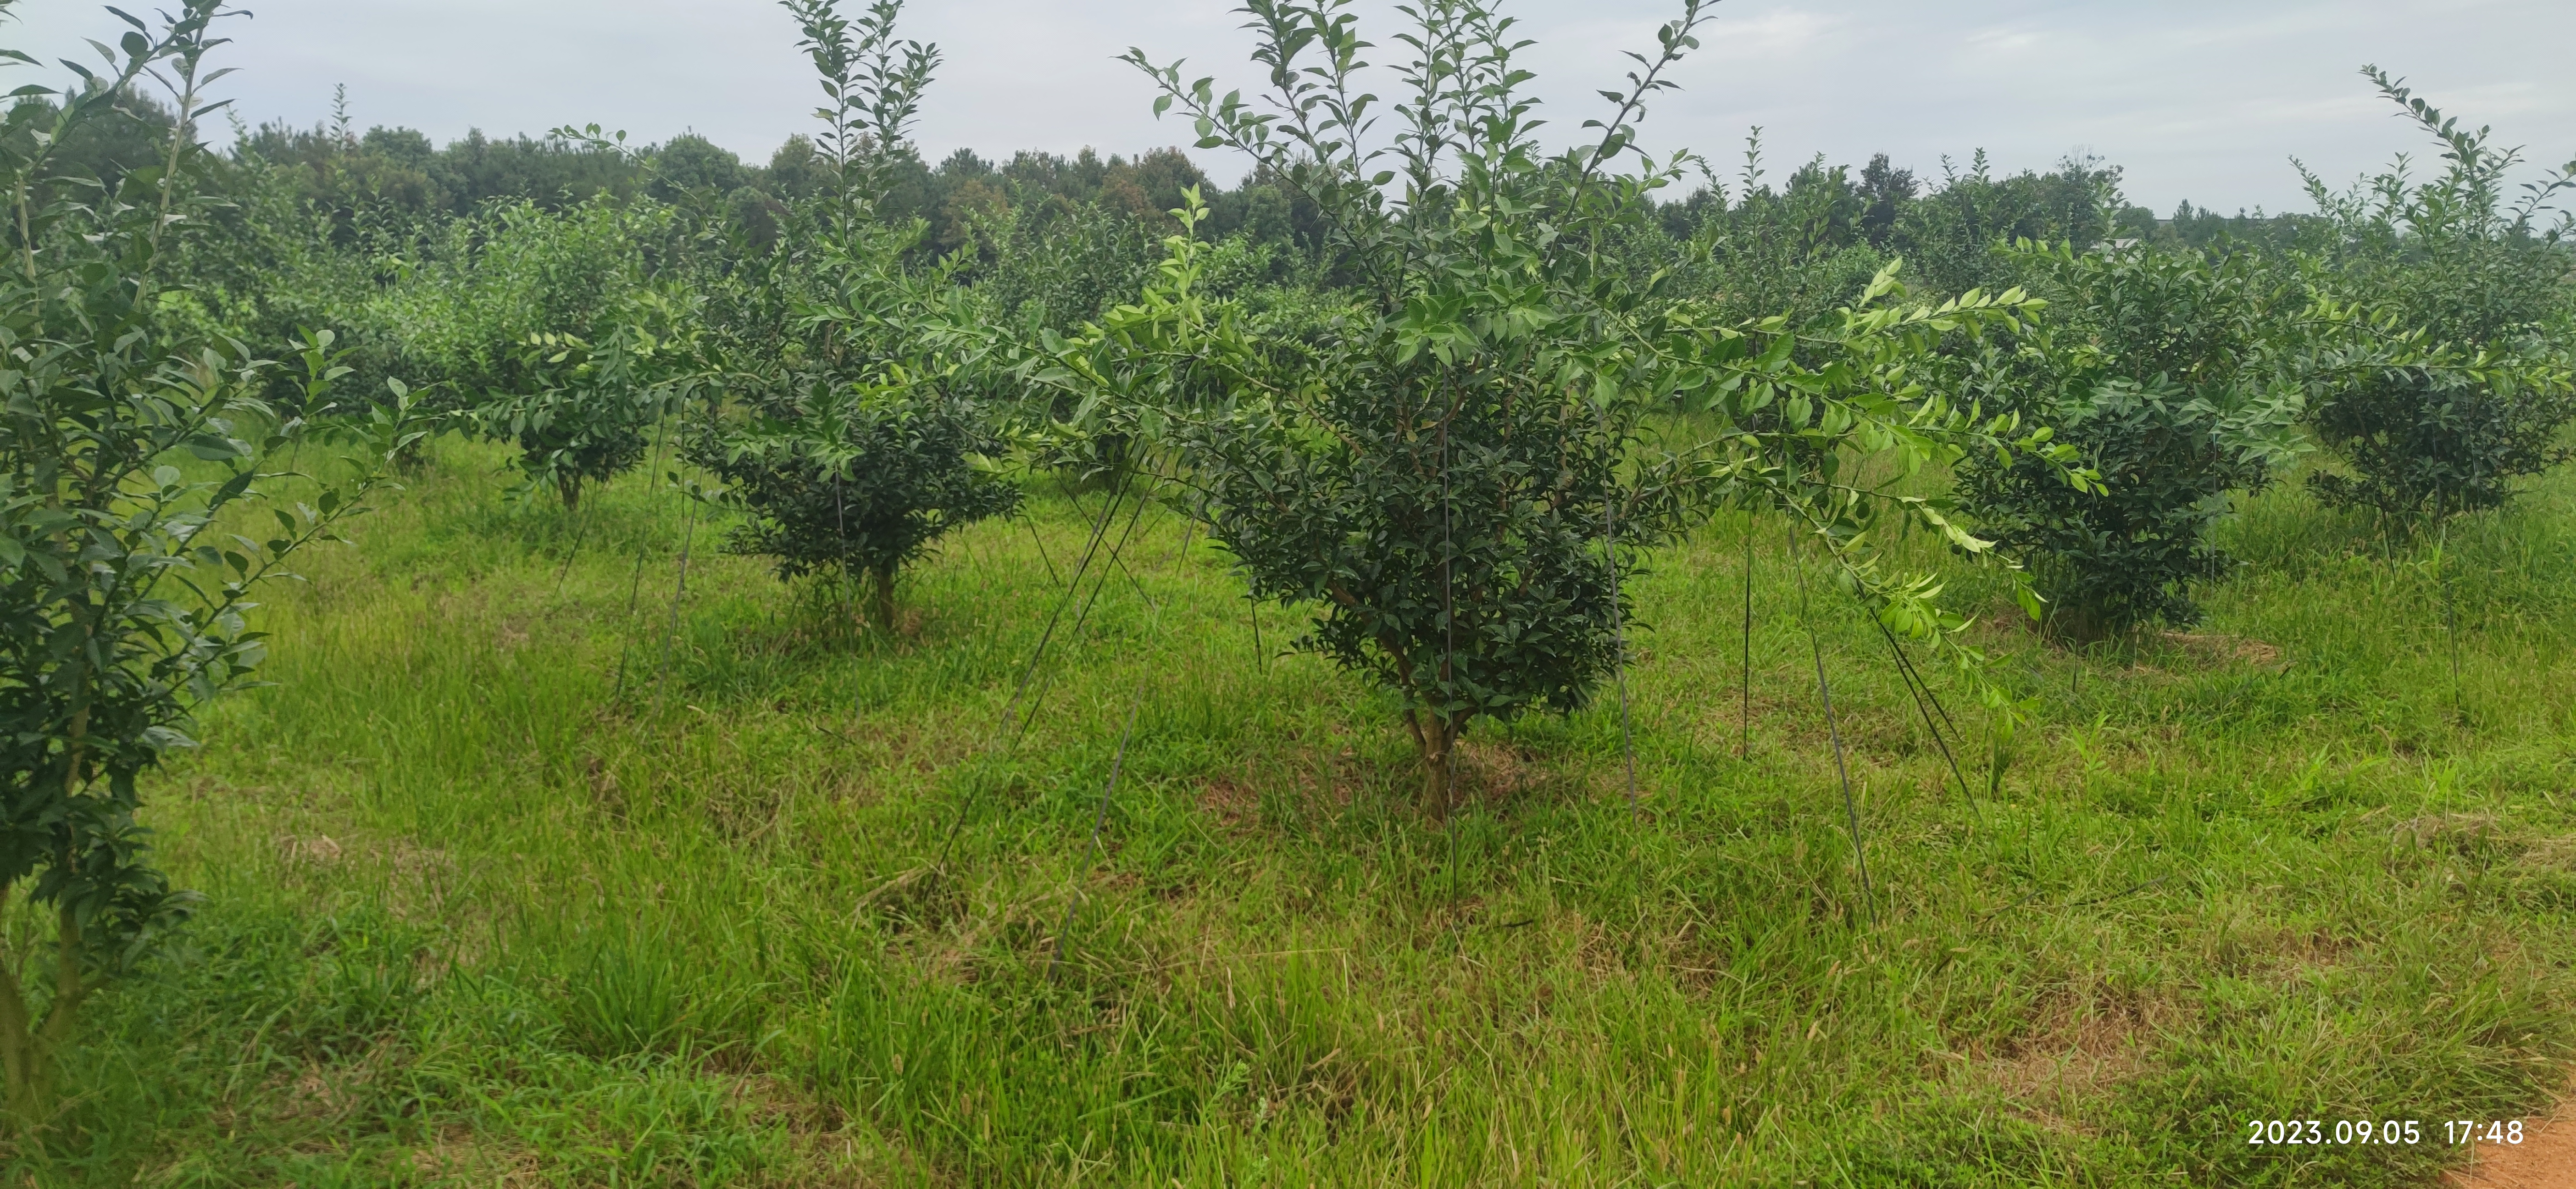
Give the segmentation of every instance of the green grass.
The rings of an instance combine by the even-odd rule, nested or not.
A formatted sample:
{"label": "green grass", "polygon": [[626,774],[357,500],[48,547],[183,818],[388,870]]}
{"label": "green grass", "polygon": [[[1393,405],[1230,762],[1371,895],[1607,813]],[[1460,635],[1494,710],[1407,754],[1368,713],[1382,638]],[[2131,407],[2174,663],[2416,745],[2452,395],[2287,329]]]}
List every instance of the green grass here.
{"label": "green grass", "polygon": [[[495,455],[446,442],[430,471],[273,602],[275,686],[220,703],[198,754],[156,779],[151,822],[176,873],[211,897],[182,954],[95,1000],[51,1159],[16,1157],[13,1184],[274,1185],[1794,1185],[2426,1184],[2448,1162],[2436,1119],[2504,1117],[2548,1103],[2575,1053],[2576,483],[2454,531],[2459,685],[2428,542],[2393,544],[2286,491],[2258,500],[2228,530],[2246,569],[2215,591],[2200,635],[2066,655],[2011,627],[1993,580],[1963,573],[1953,590],[1996,623],[1975,631],[2036,715],[1987,798],[1983,722],[1949,686],[1979,799],[1963,804],[1872,630],[1828,593],[1815,606],[1863,820],[1874,896],[1864,909],[1793,580],[1772,525],[1758,535],[1750,756],[1738,759],[1742,522],[1722,521],[1641,576],[1632,694],[1642,821],[1627,809],[1616,705],[1476,733],[1471,807],[1444,825],[1413,812],[1411,750],[1387,703],[1308,656],[1272,657],[1294,624],[1274,607],[1256,625],[1222,554],[1153,514],[1080,627],[1058,626],[1024,740],[1000,726],[1099,498],[1037,492],[1026,522],[978,526],[906,585],[918,629],[896,641],[847,631],[831,594],[783,587],[638,478],[600,492],[580,518],[503,502]],[[2437,1141],[2413,1148],[2249,1148],[2245,1119],[2425,1119]],[[1137,716],[1095,863],[1084,848],[1130,707]],[[666,660],[683,529],[694,553]]]}

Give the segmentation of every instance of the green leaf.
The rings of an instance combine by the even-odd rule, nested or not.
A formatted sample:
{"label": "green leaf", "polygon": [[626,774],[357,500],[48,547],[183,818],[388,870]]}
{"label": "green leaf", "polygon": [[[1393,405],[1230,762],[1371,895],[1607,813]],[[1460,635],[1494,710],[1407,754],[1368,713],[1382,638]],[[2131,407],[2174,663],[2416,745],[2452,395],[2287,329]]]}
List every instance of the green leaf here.
{"label": "green leaf", "polygon": [[198,459],[206,461],[226,461],[243,456],[237,443],[213,434],[200,434],[189,439],[184,446],[187,452]]}

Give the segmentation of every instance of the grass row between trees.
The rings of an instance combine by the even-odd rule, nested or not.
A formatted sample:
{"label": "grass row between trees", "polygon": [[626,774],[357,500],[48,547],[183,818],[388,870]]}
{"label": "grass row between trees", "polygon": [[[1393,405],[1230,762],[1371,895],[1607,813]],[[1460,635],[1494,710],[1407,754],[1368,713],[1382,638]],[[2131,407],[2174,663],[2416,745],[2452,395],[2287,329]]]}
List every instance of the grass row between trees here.
{"label": "grass row between trees", "polygon": [[[991,744],[1098,497],[1036,490],[1024,522],[978,525],[916,574],[918,618],[900,637],[852,634],[843,610],[703,548],[715,526],[632,478],[572,514],[499,498],[493,450],[446,441],[414,488],[274,606],[276,687],[220,704],[202,756],[170,769],[149,817],[177,880],[210,893],[187,956],[101,994],[70,1120],[91,1155],[31,1172],[41,1183],[264,1184],[1721,1184],[2413,1184],[2462,1155],[2441,1147],[2252,1148],[2246,1119],[2509,1116],[2547,1102],[2575,1043],[2567,906],[2576,894],[2574,486],[2557,480],[2514,509],[2465,522],[2448,541],[2459,623],[2457,704],[2431,541],[2400,547],[2291,488],[2260,497],[2224,530],[2249,569],[2211,592],[2205,629],[2081,655],[2037,644],[1999,604],[1980,633],[2035,707],[1998,792],[1963,805],[1871,627],[1836,598],[1802,595],[1772,526],[1756,526],[1751,753],[1738,759],[1742,521],[1721,520],[1636,577],[1640,658],[1630,674],[1642,821],[1627,811],[1616,708],[1521,721],[1469,743],[1464,808],[1443,827],[1414,808],[1410,750],[1380,702],[1309,656],[1270,657],[1292,624],[1254,622],[1222,555],[1154,512],[1090,612],[1039,671],[1044,707],[1016,749]],[[1799,608],[1809,600],[1859,792],[1877,923],[1864,919]],[[920,879],[967,805],[945,885]],[[1121,775],[1095,858],[1085,844],[1113,765]],[[688,598],[671,610],[676,553],[693,539]]]}

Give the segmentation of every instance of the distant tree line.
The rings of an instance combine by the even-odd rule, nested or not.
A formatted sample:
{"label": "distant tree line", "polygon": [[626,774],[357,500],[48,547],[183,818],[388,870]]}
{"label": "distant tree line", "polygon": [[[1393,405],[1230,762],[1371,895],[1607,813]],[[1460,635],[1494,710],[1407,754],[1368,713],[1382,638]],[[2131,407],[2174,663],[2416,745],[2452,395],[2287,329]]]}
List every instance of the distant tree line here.
{"label": "distant tree line", "polygon": [[[2119,167],[2089,158],[2066,160],[2049,169],[1999,174],[1980,150],[1963,169],[1944,157],[1937,177],[1896,165],[1882,152],[1857,169],[1811,158],[1776,186],[1763,179],[1758,138],[1740,176],[1658,204],[1658,223],[1670,241],[1708,237],[1722,262],[1738,269],[1767,259],[1785,290],[1754,285],[1741,294],[1750,308],[1781,297],[1838,295],[1864,282],[1880,261],[1903,256],[1912,283],[1952,294],[1996,279],[1992,244],[2025,239],[2085,247],[2126,240],[2193,249],[2223,244],[2282,251],[2325,224],[2313,214],[2220,213],[2185,201],[2166,219],[2124,199]],[[416,235],[440,220],[468,217],[495,203],[524,202],[553,213],[598,199],[644,196],[713,216],[763,250],[779,235],[790,206],[824,186],[830,166],[807,136],[791,136],[761,164],[690,132],[632,153],[561,136],[492,137],[478,129],[441,147],[417,128],[353,125],[342,97],[332,119],[305,128],[279,122],[237,127],[233,145],[217,163],[219,192],[262,186],[328,220],[335,243],[346,248],[371,235]],[[1200,234],[1271,247],[1277,267],[1314,260],[1324,245],[1320,214],[1291,189],[1256,172],[1225,188],[1178,148],[1158,148],[1133,156],[1024,150],[998,161],[961,147],[933,164],[906,145],[891,153],[880,218],[924,224],[910,255],[921,262],[962,252],[970,271],[993,263],[1016,233],[1028,236],[1068,219],[1125,219],[1134,255],[1149,256],[1186,190],[1195,186],[1209,209]],[[112,181],[148,160],[167,135],[170,116],[147,95],[122,102],[121,118],[87,121],[55,157],[67,173]]]}

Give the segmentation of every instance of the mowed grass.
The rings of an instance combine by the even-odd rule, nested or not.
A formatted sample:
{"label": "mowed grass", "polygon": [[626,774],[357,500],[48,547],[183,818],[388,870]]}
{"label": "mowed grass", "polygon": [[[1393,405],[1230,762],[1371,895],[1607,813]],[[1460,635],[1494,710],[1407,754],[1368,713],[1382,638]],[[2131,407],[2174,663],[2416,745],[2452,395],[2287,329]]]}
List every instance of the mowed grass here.
{"label": "mowed grass", "polygon": [[[2198,631],[2069,655],[2011,624],[1993,579],[1962,571],[1952,593],[1989,613],[1975,634],[2033,714],[1990,793],[1984,715],[1940,673],[1974,801],[1963,800],[1876,632],[1812,572],[1807,619],[1776,520],[1756,525],[1749,736],[1740,715],[1744,521],[1725,518],[1636,578],[1633,814],[1616,705],[1475,731],[1469,806],[1444,824],[1416,813],[1410,745],[1386,700],[1284,645],[1295,617],[1247,605],[1225,556],[1164,511],[1146,512],[1107,580],[1058,613],[1102,496],[1037,487],[1025,520],[967,531],[902,591],[915,622],[898,639],[852,631],[833,592],[779,585],[757,561],[718,554],[723,527],[637,475],[566,514],[504,501],[496,453],[445,441],[423,475],[271,602],[275,686],[226,700],[204,722],[202,751],[154,780],[150,822],[180,879],[210,896],[181,954],[95,1000],[71,1077],[76,1103],[48,1157],[16,1156],[11,1175],[41,1185],[1825,1185],[2426,1184],[2450,1162],[2438,1120],[2526,1114],[2556,1096],[2576,1047],[2576,485],[2563,479],[2447,537],[2458,632],[2448,632],[2433,539],[2394,542],[2287,489],[2253,501],[2228,534],[2245,562]],[[2432,1137],[2417,1146],[2249,1147],[2247,1120],[2419,1118]],[[1822,646],[1867,846],[1861,890],[1805,624]],[[1003,717],[1052,625],[1024,738]]]}

